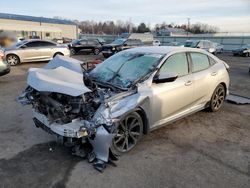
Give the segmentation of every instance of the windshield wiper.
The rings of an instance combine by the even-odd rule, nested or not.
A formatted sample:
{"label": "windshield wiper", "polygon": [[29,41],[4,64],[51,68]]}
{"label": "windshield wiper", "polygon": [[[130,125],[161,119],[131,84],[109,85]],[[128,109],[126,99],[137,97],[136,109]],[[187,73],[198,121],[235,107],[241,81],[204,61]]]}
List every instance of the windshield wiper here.
{"label": "windshield wiper", "polygon": [[124,88],[117,85],[113,84],[109,82],[102,81],[98,80],[92,80],[95,82],[103,86],[107,86],[108,85],[110,87],[112,87],[110,88],[114,90],[118,89],[124,91],[129,90],[126,88]]}

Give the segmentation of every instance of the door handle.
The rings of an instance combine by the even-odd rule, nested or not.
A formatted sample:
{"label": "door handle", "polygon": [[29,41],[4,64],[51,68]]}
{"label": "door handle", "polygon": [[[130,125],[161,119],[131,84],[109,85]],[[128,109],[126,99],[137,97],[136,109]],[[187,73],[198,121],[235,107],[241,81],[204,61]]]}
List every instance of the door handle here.
{"label": "door handle", "polygon": [[213,72],[212,71],[211,76],[216,76],[217,74],[217,72]]}
{"label": "door handle", "polygon": [[188,86],[192,84],[192,81],[187,81],[185,84],[185,86]]}

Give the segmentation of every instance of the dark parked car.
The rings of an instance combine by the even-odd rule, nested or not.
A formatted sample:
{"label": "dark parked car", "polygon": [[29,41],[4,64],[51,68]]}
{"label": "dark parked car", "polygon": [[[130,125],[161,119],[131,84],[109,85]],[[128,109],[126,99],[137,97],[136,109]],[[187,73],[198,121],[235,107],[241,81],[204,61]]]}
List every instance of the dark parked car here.
{"label": "dark parked car", "polygon": [[8,74],[10,71],[10,66],[4,59],[4,53],[1,49],[0,52],[0,76],[2,76]]}
{"label": "dark parked car", "polygon": [[236,56],[236,55],[248,57],[250,56],[250,44],[246,44],[248,45],[243,45],[243,46],[237,49],[233,50],[233,55]]}
{"label": "dark parked car", "polygon": [[98,55],[100,52],[102,48],[102,44],[96,39],[78,39],[73,41],[69,44],[69,48],[72,56],[73,55],[76,54],[81,51],[93,52],[96,55]]}
{"label": "dark parked car", "polygon": [[123,50],[132,48],[136,47],[143,46],[143,44],[141,40],[137,39],[127,39],[121,38],[117,39],[109,44],[103,45],[102,50],[103,55],[105,58],[109,57],[118,52]]}

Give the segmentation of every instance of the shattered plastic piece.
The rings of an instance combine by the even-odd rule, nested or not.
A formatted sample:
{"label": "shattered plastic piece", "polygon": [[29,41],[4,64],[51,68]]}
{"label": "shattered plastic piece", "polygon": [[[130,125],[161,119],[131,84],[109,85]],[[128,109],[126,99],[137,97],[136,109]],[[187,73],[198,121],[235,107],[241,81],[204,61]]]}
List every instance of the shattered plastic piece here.
{"label": "shattered plastic piece", "polygon": [[250,98],[244,97],[239,95],[231,94],[228,96],[227,96],[226,100],[232,103],[239,104],[250,104]]}
{"label": "shattered plastic piece", "polygon": [[95,169],[102,173],[103,171],[106,167],[106,163],[105,162],[101,160],[97,160],[93,165]]}
{"label": "shattered plastic piece", "polygon": [[114,139],[115,134],[112,134],[108,133],[106,129],[102,126],[101,126],[97,128],[97,131],[94,139],[93,140],[89,138],[89,140],[93,147],[93,149],[96,155],[96,158],[101,160],[105,162],[108,162],[109,156],[109,149],[112,143],[113,137]]}

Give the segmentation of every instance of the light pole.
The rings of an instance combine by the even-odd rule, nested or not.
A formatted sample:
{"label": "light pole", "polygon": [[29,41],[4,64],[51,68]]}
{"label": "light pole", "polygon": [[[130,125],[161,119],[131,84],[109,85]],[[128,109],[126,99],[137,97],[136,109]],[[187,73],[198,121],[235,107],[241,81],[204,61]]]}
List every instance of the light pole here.
{"label": "light pole", "polygon": [[188,37],[188,33],[190,28],[190,19],[192,18],[187,18],[188,23],[187,28],[187,35]]}

